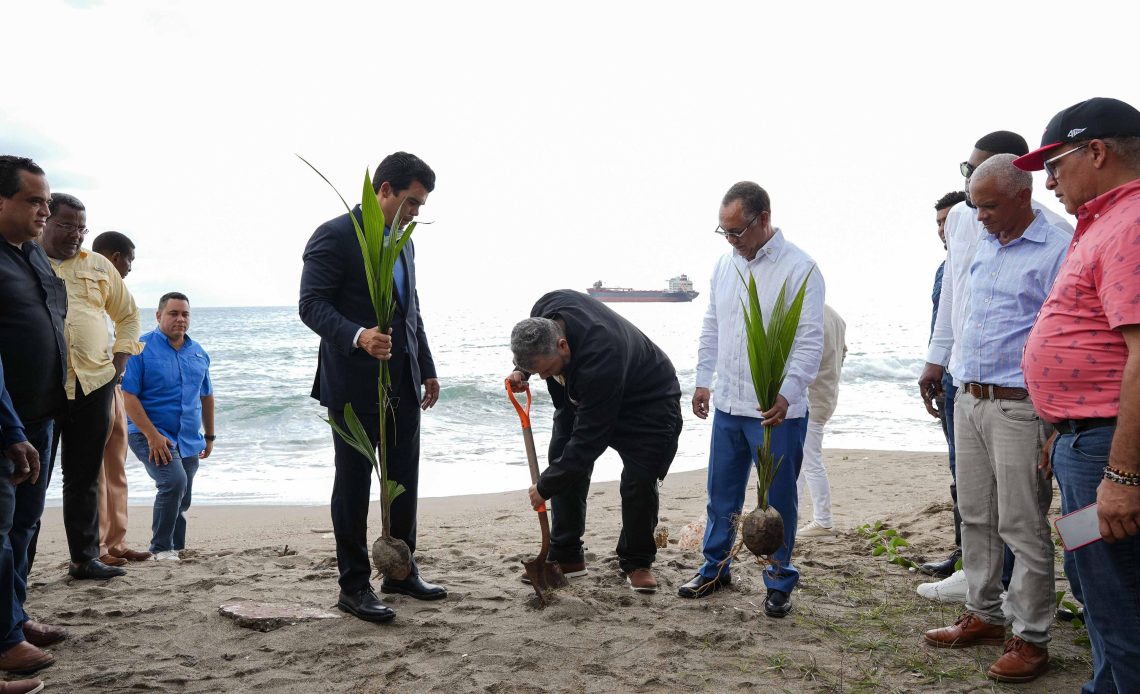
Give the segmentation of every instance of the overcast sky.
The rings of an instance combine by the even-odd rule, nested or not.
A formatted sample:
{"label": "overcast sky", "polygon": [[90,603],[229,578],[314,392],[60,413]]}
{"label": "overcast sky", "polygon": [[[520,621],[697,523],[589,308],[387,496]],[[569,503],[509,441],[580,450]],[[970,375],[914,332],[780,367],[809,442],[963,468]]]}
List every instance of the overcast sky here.
{"label": "overcast sky", "polygon": [[[821,264],[831,304],[842,310],[926,310],[932,273],[942,253],[934,232],[932,202],[963,183],[957,168],[980,136],[996,129],[1015,129],[1035,145],[1054,112],[1091,96],[1113,96],[1140,106],[1135,39],[1140,11],[1134,3],[948,3],[402,2],[274,2],[123,0],[1,0],[6,62],[0,110],[0,151],[34,156],[47,171],[53,191],[74,193],[86,203],[91,233],[116,228],[137,242],[138,258],[129,285],[145,307],[166,290],[184,290],[198,307],[295,304],[303,245],[317,224],[342,212],[335,194],[293,155],[303,154],[357,201],[365,169],[398,148],[421,155],[438,173],[437,186],[420,218],[437,221],[416,231],[420,291],[427,312],[434,306],[490,304],[512,292],[533,296],[555,287],[584,288],[599,278],[612,285],[655,288],[684,271],[705,291],[712,263],[728,246],[714,234],[720,196],[735,180],[755,180],[772,195],[774,223]],[[1042,186],[1036,197],[1061,210]]]}

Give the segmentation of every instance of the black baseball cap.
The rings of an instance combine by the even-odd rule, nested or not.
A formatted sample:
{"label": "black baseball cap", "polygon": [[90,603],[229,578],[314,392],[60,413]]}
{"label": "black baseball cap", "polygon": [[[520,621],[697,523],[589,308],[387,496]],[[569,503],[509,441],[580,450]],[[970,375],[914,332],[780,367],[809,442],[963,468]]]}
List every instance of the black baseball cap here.
{"label": "black baseball cap", "polygon": [[1097,97],[1089,99],[1069,107],[1056,114],[1046,127],[1039,148],[1014,160],[1013,165],[1024,171],[1041,171],[1050,151],[1066,143],[1113,137],[1140,136],[1140,111],[1125,102],[1110,98]]}

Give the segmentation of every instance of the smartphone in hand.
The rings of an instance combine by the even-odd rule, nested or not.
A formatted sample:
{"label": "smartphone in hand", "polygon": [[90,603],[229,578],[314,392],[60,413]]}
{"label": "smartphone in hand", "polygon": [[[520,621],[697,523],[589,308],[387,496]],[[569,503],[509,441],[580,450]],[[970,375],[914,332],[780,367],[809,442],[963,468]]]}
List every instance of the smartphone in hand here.
{"label": "smartphone in hand", "polygon": [[1066,551],[1072,551],[1103,539],[1100,533],[1096,502],[1059,518],[1054,521],[1054,525],[1060,537],[1063,546]]}

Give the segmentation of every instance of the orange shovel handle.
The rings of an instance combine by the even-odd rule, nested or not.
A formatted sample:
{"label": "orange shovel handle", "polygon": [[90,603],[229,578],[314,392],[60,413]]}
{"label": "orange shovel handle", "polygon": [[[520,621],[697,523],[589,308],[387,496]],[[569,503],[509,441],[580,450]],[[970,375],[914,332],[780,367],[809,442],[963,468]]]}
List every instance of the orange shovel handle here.
{"label": "orange shovel handle", "polygon": [[[509,379],[505,379],[505,389],[514,407],[520,418],[527,446],[528,462],[531,469],[532,481],[537,481],[538,474],[537,459],[534,449],[533,440],[531,432],[530,415],[532,401],[529,383],[525,388],[526,397],[525,408],[519,401],[511,388]],[[544,503],[535,511],[540,514],[547,512]]]}
{"label": "orange shovel handle", "polygon": [[525,409],[516,397],[511,388],[509,379],[504,380],[506,391],[512,403],[520,418],[523,428],[530,429],[531,393],[528,383],[525,387],[526,397]]}

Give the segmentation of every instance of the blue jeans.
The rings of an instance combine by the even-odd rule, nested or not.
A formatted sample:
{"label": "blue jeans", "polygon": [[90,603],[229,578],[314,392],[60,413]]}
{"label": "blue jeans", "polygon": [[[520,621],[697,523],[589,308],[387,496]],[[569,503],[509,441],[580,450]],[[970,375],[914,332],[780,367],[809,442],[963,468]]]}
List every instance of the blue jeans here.
{"label": "blue jeans", "polygon": [[15,577],[13,551],[9,536],[12,528],[12,521],[15,510],[15,487],[10,480],[14,470],[14,463],[4,455],[0,455],[0,595],[4,596],[0,601],[0,653],[25,640],[21,625],[22,607],[14,600],[15,590]]}
{"label": "blue jeans", "polygon": [[0,610],[0,652],[24,640],[21,624],[30,618],[23,608],[27,595],[27,578],[30,564],[28,553],[38,529],[50,476],[49,471],[53,421],[48,419],[39,422],[25,423],[25,435],[40,455],[41,472],[36,485],[27,480],[14,488],[10,481],[13,465],[5,456],[0,471],[5,481],[0,486],[0,530],[4,533],[0,543],[0,593],[5,604]]}
{"label": "blue jeans", "polygon": [[[1085,620],[1092,648],[1094,677],[1081,690],[1088,693],[1140,692],[1140,590],[1140,535],[1135,535],[1112,544],[1100,541],[1066,553],[1066,569],[1075,571],[1085,609]],[[1052,452],[1052,464],[1061,492],[1063,513],[1067,514],[1095,502],[1097,489],[1101,483],[1115,427],[1103,427],[1068,435],[1057,435]]]}
{"label": "blue jeans", "polygon": [[44,507],[46,494],[50,479],[50,458],[54,421],[49,419],[30,424],[25,423],[25,435],[39,453],[41,464],[41,474],[36,484],[32,486],[28,480],[15,488],[15,509],[10,537],[13,553],[15,573],[14,594],[20,605],[21,622],[30,619],[22,607],[27,598],[27,579],[35,549],[34,541],[37,535]]}
{"label": "blue jeans", "polygon": [[[722,579],[730,577],[730,555],[736,536],[734,518],[744,506],[750,472],[755,464],[756,449],[763,439],[763,428],[758,418],[738,416],[715,409],[708,472],[707,522],[703,545],[705,561],[699,572],[704,579],[711,580],[719,574]],[[791,593],[797,583],[799,574],[790,559],[794,545],[798,519],[797,479],[801,469],[808,420],[806,416],[786,420],[772,430],[771,443],[774,458],[782,460],[769,493],[769,503],[782,515],[784,526],[784,545],[772,557],[778,564],[766,568],[764,578],[767,588]]]}
{"label": "blue jeans", "polygon": [[164,465],[156,465],[149,457],[150,448],[144,434],[137,432],[128,435],[128,445],[144,466],[147,472],[155,482],[157,490],[153,509],[152,524],[152,539],[149,550],[154,553],[185,548],[186,528],[185,513],[191,505],[193,480],[199,466],[198,455],[180,458],[176,447],[171,447],[172,462]]}
{"label": "blue jeans", "polygon": [[951,474],[951,485],[950,489],[953,505],[953,510],[955,541],[956,547],[961,548],[961,518],[958,507],[956,477],[956,452],[954,438],[954,405],[957,389],[953,382],[951,374],[947,371],[943,375],[942,386],[944,395],[940,411],[942,428],[947,441],[948,449],[949,466]]}

